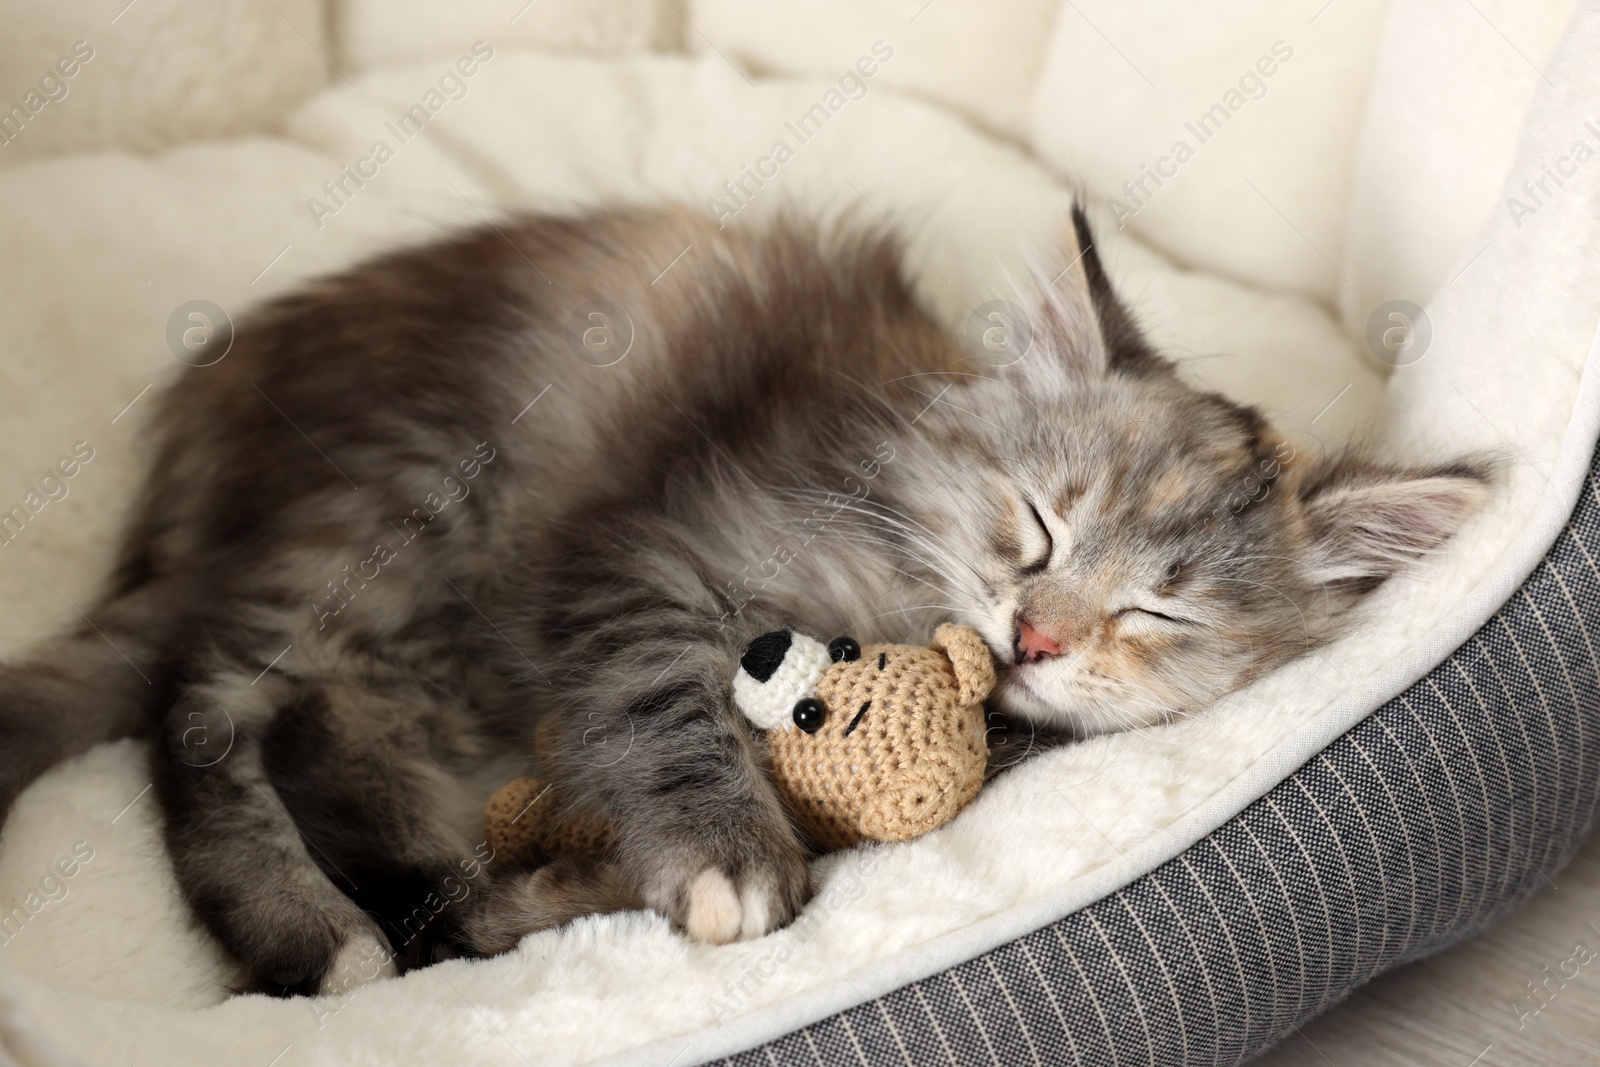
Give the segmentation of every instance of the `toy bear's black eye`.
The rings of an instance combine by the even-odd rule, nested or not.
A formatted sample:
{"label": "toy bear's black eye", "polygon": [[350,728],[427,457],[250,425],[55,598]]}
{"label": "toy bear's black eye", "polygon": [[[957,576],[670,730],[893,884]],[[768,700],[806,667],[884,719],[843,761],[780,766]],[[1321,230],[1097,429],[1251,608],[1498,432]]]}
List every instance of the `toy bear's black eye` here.
{"label": "toy bear's black eye", "polygon": [[804,698],[796,703],[793,710],[793,721],[801,730],[809,734],[813,734],[819,730],[823,724],[826,714],[826,706],[819,700],[815,698]]}
{"label": "toy bear's black eye", "polygon": [[828,646],[828,651],[832,662],[852,662],[858,660],[861,654],[860,644],[852,638],[847,636],[838,636]]}

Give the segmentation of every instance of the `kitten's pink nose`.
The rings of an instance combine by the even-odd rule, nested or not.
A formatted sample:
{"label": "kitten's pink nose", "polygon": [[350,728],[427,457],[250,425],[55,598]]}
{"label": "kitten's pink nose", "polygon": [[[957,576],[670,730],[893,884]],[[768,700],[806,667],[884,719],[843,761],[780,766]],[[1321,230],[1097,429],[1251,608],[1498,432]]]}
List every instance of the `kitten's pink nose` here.
{"label": "kitten's pink nose", "polygon": [[1060,651],[1060,645],[1056,640],[1031,625],[1027,620],[1019,618],[1014,645],[1014,652],[1017,664],[1036,662],[1058,655]]}

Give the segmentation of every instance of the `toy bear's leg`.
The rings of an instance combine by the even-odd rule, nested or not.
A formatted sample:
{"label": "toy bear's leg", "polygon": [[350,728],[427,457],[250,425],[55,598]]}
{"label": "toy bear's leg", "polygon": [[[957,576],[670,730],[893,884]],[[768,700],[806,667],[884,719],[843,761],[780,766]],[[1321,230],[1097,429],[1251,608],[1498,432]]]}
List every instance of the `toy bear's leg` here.
{"label": "toy bear's leg", "polygon": [[531,871],[524,870],[497,877],[486,892],[476,897],[463,933],[474,952],[488,956],[513,949],[525,934],[561,925],[586,915],[644,908],[644,903],[629,886],[613,862],[597,858],[562,857]]}

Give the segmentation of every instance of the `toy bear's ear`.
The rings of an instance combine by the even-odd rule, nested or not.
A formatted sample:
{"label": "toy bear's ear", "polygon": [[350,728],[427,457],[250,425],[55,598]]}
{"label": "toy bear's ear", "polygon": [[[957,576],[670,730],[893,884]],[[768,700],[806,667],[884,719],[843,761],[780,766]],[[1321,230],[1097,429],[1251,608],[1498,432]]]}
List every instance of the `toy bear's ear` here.
{"label": "toy bear's ear", "polygon": [[936,629],[931,645],[934,650],[944,652],[950,660],[960,688],[959,700],[963,705],[978,704],[992,692],[996,684],[996,675],[992,655],[987,645],[976,631],[965,625],[946,623]]}
{"label": "toy bear's ear", "polygon": [[793,707],[800,700],[811,695],[832,661],[828,649],[815,639],[787,630],[779,630],[760,635],[746,646],[733,681],[733,695],[736,706],[756,726],[767,730],[793,727]]}

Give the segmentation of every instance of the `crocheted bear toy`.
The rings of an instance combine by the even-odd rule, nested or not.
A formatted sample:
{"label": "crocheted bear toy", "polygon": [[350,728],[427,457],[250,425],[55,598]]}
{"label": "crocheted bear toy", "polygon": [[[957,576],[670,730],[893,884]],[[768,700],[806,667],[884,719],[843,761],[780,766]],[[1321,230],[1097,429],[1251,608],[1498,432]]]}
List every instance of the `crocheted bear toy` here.
{"label": "crocheted bear toy", "polygon": [[[734,704],[765,734],[774,781],[799,826],[822,849],[840,849],[866,841],[902,841],[927,833],[954,818],[977,794],[983,782],[988,753],[983,702],[996,684],[993,660],[983,640],[969,627],[947,623],[938,627],[930,646],[860,644],[846,636],[827,644],[788,630],[766,633],[748,644],[733,682]],[[513,860],[597,853],[609,842],[612,830],[606,819],[568,810],[537,779],[519,778],[496,792],[485,811],[486,838],[497,854]]]}

